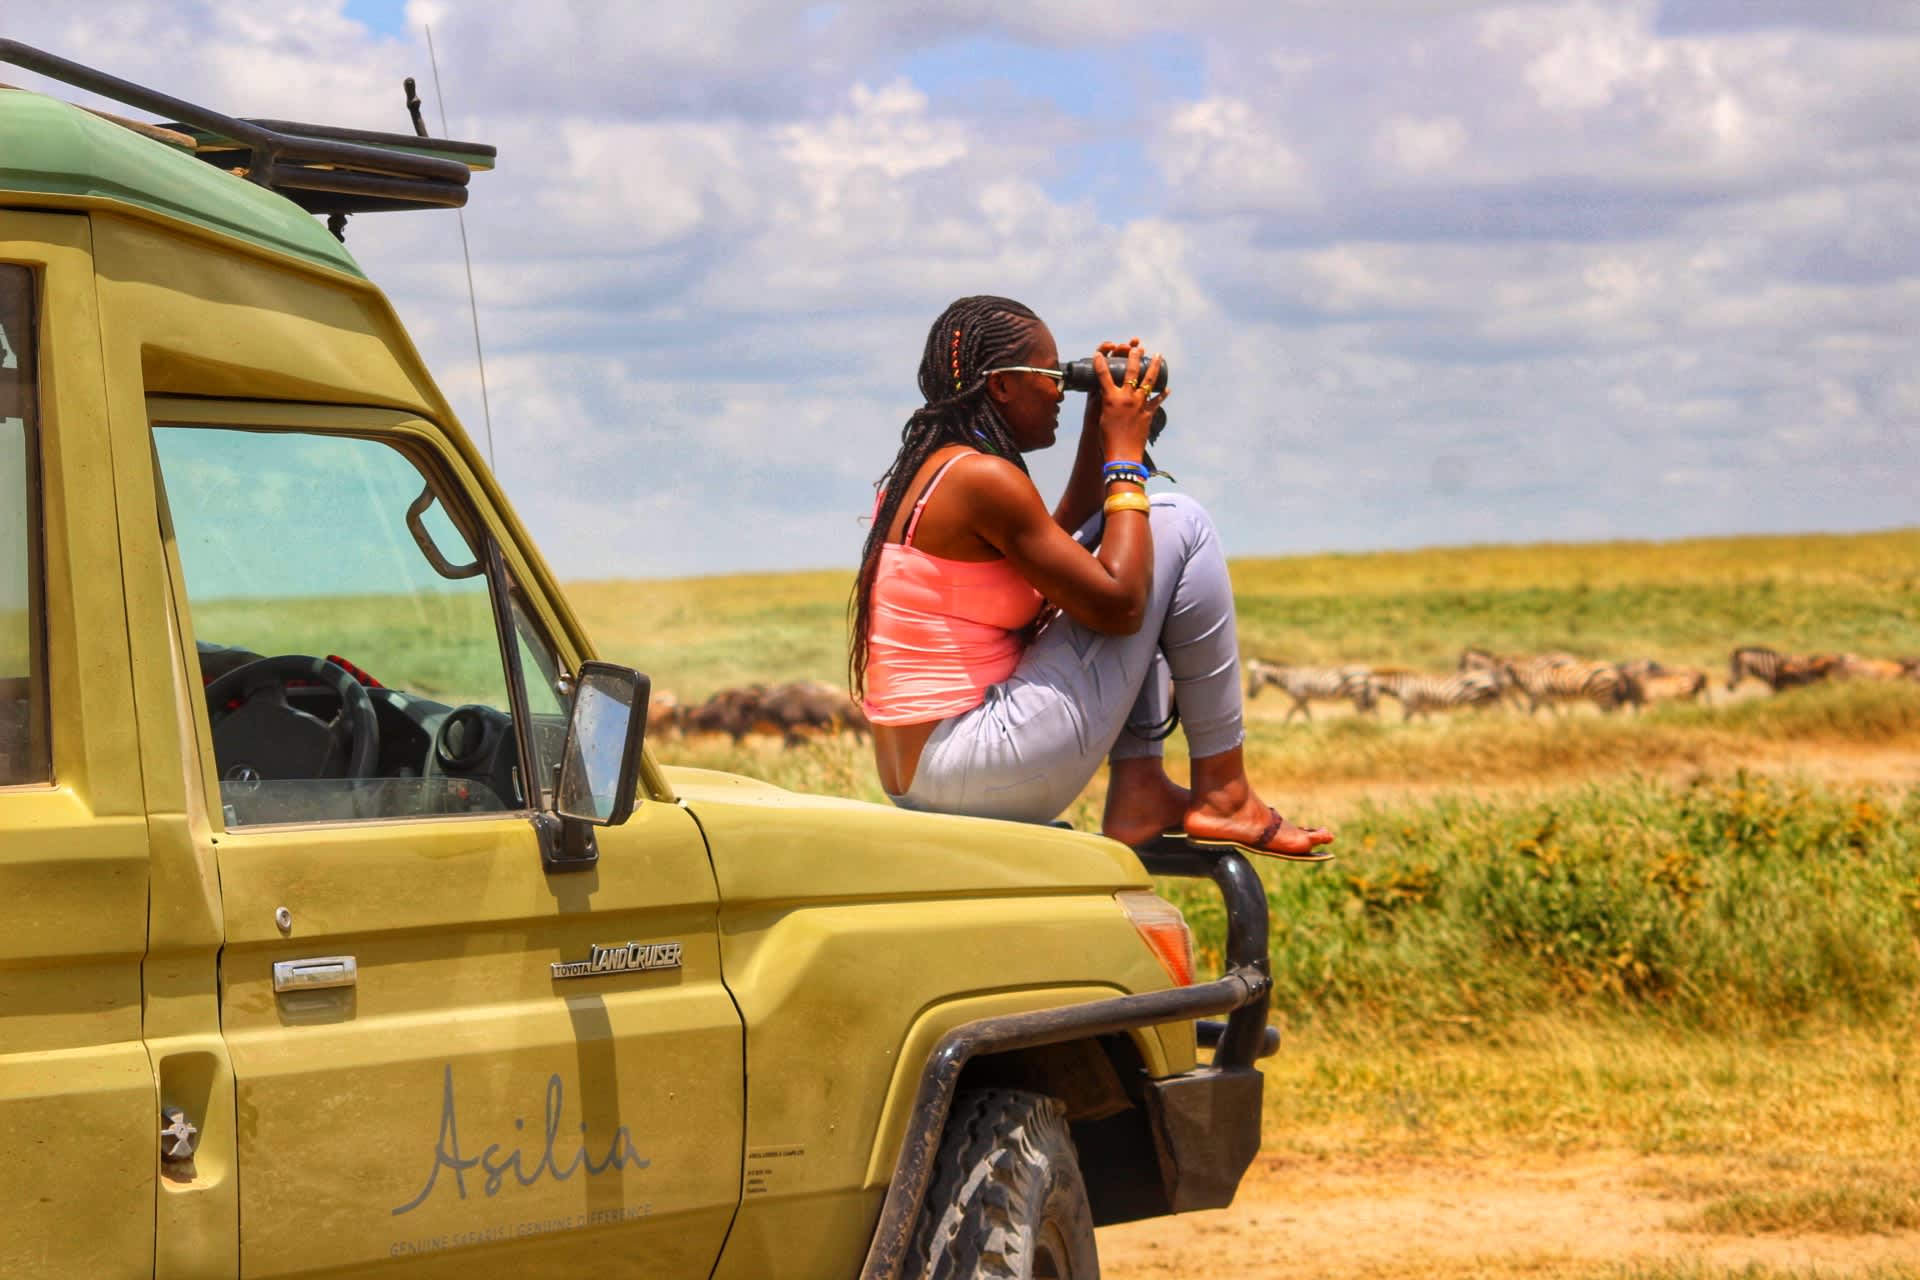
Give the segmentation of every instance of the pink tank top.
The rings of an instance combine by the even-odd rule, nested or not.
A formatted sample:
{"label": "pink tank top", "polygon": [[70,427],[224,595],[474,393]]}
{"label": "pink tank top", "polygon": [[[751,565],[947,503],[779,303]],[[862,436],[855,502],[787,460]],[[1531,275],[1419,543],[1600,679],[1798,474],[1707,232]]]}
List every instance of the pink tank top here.
{"label": "pink tank top", "polygon": [[1024,649],[1017,633],[1038,615],[1044,599],[1006,559],[970,563],[934,556],[911,546],[915,530],[928,499],[953,464],[969,454],[961,454],[939,467],[911,511],[901,542],[881,547],[872,591],[864,708],[874,724],[901,725],[941,720],[981,704],[986,688],[1009,677]]}

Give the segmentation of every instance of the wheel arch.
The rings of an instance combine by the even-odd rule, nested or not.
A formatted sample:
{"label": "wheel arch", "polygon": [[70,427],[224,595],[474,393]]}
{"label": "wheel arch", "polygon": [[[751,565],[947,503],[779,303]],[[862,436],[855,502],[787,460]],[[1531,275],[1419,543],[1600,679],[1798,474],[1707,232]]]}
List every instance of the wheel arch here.
{"label": "wheel arch", "polygon": [[1116,1033],[973,1058],[961,1072],[955,1094],[971,1090],[1024,1090],[1059,1099],[1063,1106],[1096,1227],[1171,1213],[1144,1088],[1147,1079],[1156,1075],[1148,1069],[1135,1036]]}
{"label": "wheel arch", "polygon": [[[1190,1022],[1130,1028],[1124,1031],[974,1057],[962,1070],[956,1088],[1002,1087],[1027,1089],[1060,1097],[1072,1122],[1079,1116],[1109,1116],[1127,1108],[1112,1106],[1116,1094],[1126,1097],[1125,1083],[1131,1075],[1164,1076],[1191,1068],[1195,1061]],[[923,1076],[942,1038],[957,1027],[986,1018],[1060,1008],[1125,994],[1110,986],[1080,986],[1003,992],[944,1001],[923,1011],[904,1036],[871,1146],[865,1180],[868,1187],[884,1187],[892,1180]],[[1138,1105],[1137,1087],[1126,1105]]]}

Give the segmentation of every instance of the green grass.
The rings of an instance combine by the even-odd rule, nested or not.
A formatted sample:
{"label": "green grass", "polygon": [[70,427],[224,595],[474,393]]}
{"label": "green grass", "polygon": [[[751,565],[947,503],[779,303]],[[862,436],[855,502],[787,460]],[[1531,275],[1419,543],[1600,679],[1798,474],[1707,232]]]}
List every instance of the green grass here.
{"label": "green grass", "polygon": [[[1843,650],[1875,655],[1920,653],[1920,528],[1878,533],[1452,548],[1365,554],[1233,560],[1242,652],[1303,662],[1343,660],[1449,669],[1468,644],[1506,650],[1568,649],[1600,659],[1647,655],[1722,671],[1730,649],[1750,642],[1801,651]],[[571,584],[567,591],[604,655],[635,664],[686,699],[749,680],[844,679],[845,609],[853,566],[844,571]]]}
{"label": "green grass", "polygon": [[1606,660],[1651,654],[1667,661],[1723,668],[1730,648],[1750,642],[1793,650],[1844,650],[1873,653],[1920,652],[1920,529],[1873,534],[1703,539],[1669,542],[1485,547],[1233,562],[1243,652],[1303,662],[1346,660],[1449,668],[1466,645],[1525,651],[1564,649]]}
{"label": "green grass", "polygon": [[1757,584],[1683,583],[1628,584],[1616,587],[1532,587],[1461,592],[1427,589],[1387,597],[1345,593],[1304,601],[1300,597],[1260,595],[1242,586],[1239,591],[1242,649],[1253,655],[1303,663],[1350,661],[1449,669],[1468,645],[1524,651],[1564,650],[1609,661],[1644,655],[1724,671],[1730,648],[1752,642],[1792,651],[1831,649],[1875,653],[1920,651],[1920,598],[1906,582],[1812,583],[1763,581]]}

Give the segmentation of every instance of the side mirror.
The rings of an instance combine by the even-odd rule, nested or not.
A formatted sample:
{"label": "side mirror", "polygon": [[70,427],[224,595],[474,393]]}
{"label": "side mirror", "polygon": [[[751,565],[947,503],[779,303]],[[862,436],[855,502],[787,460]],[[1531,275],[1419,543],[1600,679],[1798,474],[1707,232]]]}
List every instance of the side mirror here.
{"label": "side mirror", "polygon": [[562,818],[598,826],[618,826],[630,818],[636,800],[650,688],[650,679],[632,668],[594,661],[583,663],[576,681],[576,689],[557,782],[555,806]]}
{"label": "side mirror", "polygon": [[633,669],[605,662],[584,662],[576,678],[574,697],[555,787],[555,811],[534,814],[534,825],[539,832],[543,864],[548,872],[590,870],[597,864],[598,853],[592,827],[620,825],[631,816],[636,803],[650,685],[649,678]]}

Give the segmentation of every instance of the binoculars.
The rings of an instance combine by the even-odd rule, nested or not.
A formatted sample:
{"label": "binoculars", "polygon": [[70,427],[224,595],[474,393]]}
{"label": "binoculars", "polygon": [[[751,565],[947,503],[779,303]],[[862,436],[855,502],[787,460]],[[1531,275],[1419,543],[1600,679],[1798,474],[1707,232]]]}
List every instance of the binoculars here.
{"label": "binoculars", "polygon": [[[1100,358],[1096,356],[1073,360],[1062,365],[1064,391],[1093,392],[1099,385],[1096,363]],[[1110,356],[1106,359],[1113,382],[1117,385],[1125,385],[1127,358]],[[1155,394],[1165,391],[1168,385],[1168,365],[1163,357],[1149,391]],[[1143,353],[1138,368],[1143,375],[1151,358]]]}
{"label": "binoculars", "polygon": [[[1062,364],[1062,386],[1065,391],[1093,392],[1100,386],[1096,365],[1100,357],[1094,355]],[[1127,358],[1108,356],[1106,360],[1113,383],[1123,386],[1127,379]],[[1169,382],[1169,372],[1166,360],[1162,358],[1155,377],[1148,389],[1153,395],[1165,391]],[[1149,443],[1156,443],[1167,422],[1165,408],[1156,408],[1148,433]],[[1143,352],[1139,369],[1142,374],[1150,360]]]}

